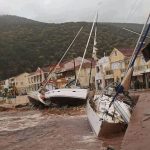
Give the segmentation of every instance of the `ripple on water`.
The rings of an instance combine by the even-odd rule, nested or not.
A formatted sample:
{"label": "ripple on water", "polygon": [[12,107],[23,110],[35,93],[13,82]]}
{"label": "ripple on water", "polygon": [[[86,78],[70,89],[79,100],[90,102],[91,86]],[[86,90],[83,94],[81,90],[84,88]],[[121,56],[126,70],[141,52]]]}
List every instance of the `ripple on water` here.
{"label": "ripple on water", "polygon": [[81,142],[87,143],[92,142],[97,142],[97,139],[95,135],[94,137],[94,133],[93,135],[83,136],[80,141]]}
{"label": "ripple on water", "polygon": [[31,114],[33,115],[29,114],[31,115],[21,116],[13,116],[1,117],[0,120],[0,131],[16,131],[25,129],[31,127],[37,126],[44,118],[41,114]]}

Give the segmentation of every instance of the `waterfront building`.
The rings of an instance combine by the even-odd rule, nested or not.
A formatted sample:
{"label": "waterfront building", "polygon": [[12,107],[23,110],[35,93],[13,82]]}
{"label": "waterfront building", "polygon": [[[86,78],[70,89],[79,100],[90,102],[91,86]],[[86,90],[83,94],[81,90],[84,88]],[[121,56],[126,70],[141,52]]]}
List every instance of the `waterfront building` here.
{"label": "waterfront building", "polygon": [[[109,57],[110,58],[111,68],[112,69],[105,71],[108,73],[106,74],[110,76],[110,79],[113,79],[113,81],[118,82],[120,82],[125,74],[126,71],[132,54],[133,53],[133,49],[118,49],[114,48]],[[135,88],[135,82],[138,81],[139,83],[139,88],[150,88],[150,79],[149,81],[150,73],[150,62],[148,62],[146,63],[142,54],[140,53],[137,57],[137,58],[135,62],[133,75],[131,84],[131,88]]]}
{"label": "waterfront building", "polygon": [[[73,79],[75,79],[75,77],[77,77],[79,70],[82,59],[82,57],[78,57],[76,58],[75,58],[71,60],[65,62],[61,64],[61,66],[56,73],[57,81],[57,85],[58,87],[62,87],[68,82]],[[91,60],[89,59],[84,59],[83,64],[78,77],[78,81],[79,81],[81,86],[84,87],[88,87],[89,85],[89,81],[90,73],[91,71],[91,82],[94,82],[93,78],[95,77],[95,61],[92,61],[92,66],[91,64]]]}

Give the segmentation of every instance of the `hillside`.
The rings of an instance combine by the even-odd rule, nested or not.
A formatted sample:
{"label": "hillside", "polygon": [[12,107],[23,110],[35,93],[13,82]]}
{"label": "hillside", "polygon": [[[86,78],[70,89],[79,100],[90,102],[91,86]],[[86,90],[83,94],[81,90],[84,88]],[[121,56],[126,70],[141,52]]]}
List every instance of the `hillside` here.
{"label": "hillside", "polygon": [[[58,24],[53,24],[43,23],[15,16],[11,16],[5,15],[7,16],[0,16],[0,79],[3,79],[12,76],[16,75],[25,71],[30,72],[34,70],[39,66],[42,66],[54,63],[58,61],[64,52],[67,48],[81,26],[84,26],[84,28],[71,50],[65,59],[66,59],[78,56],[82,56],[85,46],[90,30],[92,23],[82,22],[74,23],[74,22]],[[121,29],[124,24],[103,23],[98,23],[98,39],[99,57],[103,55],[103,53],[109,54],[114,47],[119,48],[133,48],[137,39],[138,36]],[[125,23],[126,27],[131,27],[136,30],[141,28],[141,25],[133,24],[126,24]],[[86,57],[91,57],[93,41],[92,39]]]}

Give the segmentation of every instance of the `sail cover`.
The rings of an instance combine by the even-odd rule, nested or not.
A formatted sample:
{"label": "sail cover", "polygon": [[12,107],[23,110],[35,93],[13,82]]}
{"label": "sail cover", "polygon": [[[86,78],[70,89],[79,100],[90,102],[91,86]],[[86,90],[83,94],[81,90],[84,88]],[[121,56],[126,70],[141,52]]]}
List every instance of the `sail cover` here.
{"label": "sail cover", "polygon": [[142,53],[146,62],[150,60],[150,42],[142,51]]}

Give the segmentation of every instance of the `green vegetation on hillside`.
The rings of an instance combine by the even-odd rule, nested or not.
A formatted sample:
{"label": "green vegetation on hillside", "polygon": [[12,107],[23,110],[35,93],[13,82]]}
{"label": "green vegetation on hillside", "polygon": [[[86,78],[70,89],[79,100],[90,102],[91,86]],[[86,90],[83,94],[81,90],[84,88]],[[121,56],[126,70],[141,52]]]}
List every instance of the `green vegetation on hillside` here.
{"label": "green vegetation on hillside", "polygon": [[[90,30],[92,23],[81,22],[75,23],[74,22],[58,24],[53,24],[43,23],[19,17],[13,16],[0,16],[0,79],[3,79],[12,76],[16,75],[25,71],[30,72],[35,70],[39,66],[43,66],[51,64],[56,63],[60,58],[71,42],[81,26],[85,26],[83,30],[65,59],[66,59],[78,56],[82,56],[87,40]],[[104,23],[98,23],[98,36],[97,34],[98,41],[99,57],[103,55],[103,53],[109,54],[114,47],[119,48],[130,48],[134,47],[138,36],[121,29],[124,24]],[[86,57],[91,57],[92,48],[93,42],[93,36],[88,49]],[[134,29],[141,28],[141,25],[131,24],[125,24],[127,28],[131,26],[133,30]]]}

